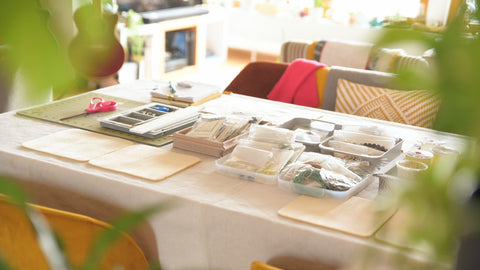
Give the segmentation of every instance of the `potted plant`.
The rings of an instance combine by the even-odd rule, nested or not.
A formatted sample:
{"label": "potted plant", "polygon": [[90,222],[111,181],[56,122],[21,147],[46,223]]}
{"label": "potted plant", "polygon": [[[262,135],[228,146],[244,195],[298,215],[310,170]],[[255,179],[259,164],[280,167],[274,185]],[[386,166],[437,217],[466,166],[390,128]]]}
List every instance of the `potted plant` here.
{"label": "potted plant", "polygon": [[[0,87],[1,97],[6,99],[11,92],[10,86],[17,70],[22,70],[22,78],[28,91],[25,98],[33,102],[37,102],[47,96],[51,95],[51,89],[63,92],[66,87],[71,87],[75,80],[74,74],[65,53],[67,49],[57,42],[55,34],[50,31],[49,24],[49,12],[42,8],[40,1],[24,0],[0,1],[0,54]],[[73,269],[64,254],[61,246],[56,237],[37,212],[33,211],[28,204],[31,200],[13,180],[0,174],[0,196],[6,196],[20,207],[30,220],[31,224],[38,233],[39,244],[43,250],[50,265],[60,265],[63,267],[54,269]],[[168,208],[170,204],[165,202],[160,202],[134,212],[125,215],[112,223],[113,227],[100,235],[92,250],[90,256],[79,269],[98,269],[99,260],[109,246],[114,243],[122,231],[126,232],[143,222],[150,216]],[[0,253],[0,269],[9,269],[8,260]],[[108,6],[105,2],[111,3],[111,0],[103,0],[106,10]]]}
{"label": "potted plant", "polygon": [[126,12],[122,12],[122,17],[127,30],[127,42],[126,46],[127,54],[126,61],[119,75],[119,81],[129,81],[137,79],[140,77],[140,67],[143,65],[145,52],[144,50],[145,44],[145,37],[140,35],[138,32],[138,27],[143,25],[143,19],[140,14],[131,9]]}
{"label": "potted plant", "polygon": [[[480,260],[478,253],[480,246],[480,152],[479,148],[480,132],[480,107],[477,103],[480,99],[480,77],[477,73],[480,69],[480,36],[478,31],[471,31],[472,20],[478,21],[480,12],[478,8],[467,12],[467,7],[463,6],[454,20],[442,32],[433,33],[425,31],[426,27],[422,27],[422,31],[411,29],[388,29],[376,43],[380,46],[387,46],[397,42],[409,41],[432,49],[435,53],[432,68],[428,70],[411,70],[398,74],[396,83],[410,89],[434,89],[442,99],[441,108],[434,125],[435,130],[460,134],[468,136],[471,140],[464,153],[457,162],[446,162],[433,167],[429,173],[398,194],[394,202],[408,209],[411,216],[406,225],[410,239],[413,243],[425,242],[431,249],[429,261],[453,266],[455,270],[480,269]],[[415,269],[415,267],[407,265],[402,261],[397,268]],[[434,270],[439,265],[429,265]],[[419,269],[426,269],[425,264]],[[480,1],[476,0],[476,8]]]}

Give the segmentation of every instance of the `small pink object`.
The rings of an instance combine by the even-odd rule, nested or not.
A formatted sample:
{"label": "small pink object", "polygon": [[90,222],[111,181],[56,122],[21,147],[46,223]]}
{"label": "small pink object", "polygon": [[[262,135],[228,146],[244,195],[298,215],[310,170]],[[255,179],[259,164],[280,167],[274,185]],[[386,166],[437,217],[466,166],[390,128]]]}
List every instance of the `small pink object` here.
{"label": "small pink object", "polygon": [[98,97],[95,97],[91,99],[89,107],[85,110],[88,114],[98,112],[104,112],[113,111],[117,109],[117,102],[113,101],[106,101],[102,98]]}
{"label": "small pink object", "polygon": [[113,101],[106,101],[102,98],[98,97],[95,97],[91,99],[90,104],[88,108],[84,110],[84,112],[64,117],[60,119],[59,120],[59,121],[63,121],[68,119],[73,118],[80,116],[84,116],[90,114],[98,112],[107,112],[116,110],[118,107],[117,102]]}

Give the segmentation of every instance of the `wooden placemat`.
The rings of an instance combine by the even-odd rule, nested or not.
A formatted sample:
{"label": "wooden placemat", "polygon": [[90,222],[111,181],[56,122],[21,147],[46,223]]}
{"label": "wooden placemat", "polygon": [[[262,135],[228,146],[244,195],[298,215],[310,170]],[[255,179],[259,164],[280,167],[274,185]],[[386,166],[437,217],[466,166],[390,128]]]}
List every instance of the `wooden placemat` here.
{"label": "wooden placemat", "polygon": [[200,162],[202,160],[197,157],[178,153],[151,146],[139,144],[135,144],[97,158],[90,160],[89,163],[95,166],[135,176],[152,181],[159,181],[190,167]]}
{"label": "wooden placemat", "polygon": [[400,208],[382,227],[375,234],[375,238],[380,241],[396,246],[404,248],[414,249],[420,251],[427,252],[432,249],[425,243],[413,243],[408,235],[407,223],[408,219],[412,214],[408,212],[408,209]]}
{"label": "wooden placemat", "polygon": [[46,153],[79,161],[85,162],[89,160],[106,154],[133,144],[134,142],[118,138],[79,129],[68,129],[45,136],[23,143],[22,145],[27,148]]}
{"label": "wooden placemat", "polygon": [[377,211],[375,202],[374,201],[354,196],[345,201],[331,200],[302,195],[278,211],[279,215],[299,221],[305,222],[310,224],[327,228],[362,237],[368,237],[373,235],[388,218],[392,216],[395,210],[391,209],[381,211]]}
{"label": "wooden placemat", "polygon": [[[72,127],[78,128],[112,136],[118,137],[137,142],[157,146],[161,146],[173,142],[168,136],[152,139],[107,128],[101,126],[98,119],[116,113],[134,108],[145,104],[145,103],[97,93],[88,92],[83,94],[55,101],[41,105],[18,111],[17,114],[24,116],[56,123]],[[112,100],[117,102],[119,108],[115,111],[109,112],[101,112],[60,120],[65,117],[80,114],[89,106],[90,100],[94,97],[100,97],[106,100]]]}

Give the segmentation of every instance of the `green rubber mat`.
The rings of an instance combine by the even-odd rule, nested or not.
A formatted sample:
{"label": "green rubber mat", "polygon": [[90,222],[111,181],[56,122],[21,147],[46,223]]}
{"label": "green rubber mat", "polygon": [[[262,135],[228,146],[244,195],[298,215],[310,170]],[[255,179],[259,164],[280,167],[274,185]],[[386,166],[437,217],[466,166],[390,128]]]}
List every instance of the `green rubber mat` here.
{"label": "green rubber mat", "polygon": [[[153,139],[135,135],[124,132],[102,127],[97,119],[116,113],[134,108],[146,104],[141,102],[95,93],[90,92],[59,100],[22,110],[17,112],[18,115],[44,120],[68,126],[82,129],[113,136],[118,137],[137,142],[157,146],[162,146],[173,141],[167,136],[169,135]],[[91,99],[95,97],[100,97],[107,101],[108,100],[117,101],[118,107],[117,111],[107,112],[101,112],[90,114],[85,114],[81,115],[90,104]],[[78,116],[62,120],[60,119],[78,114]]]}

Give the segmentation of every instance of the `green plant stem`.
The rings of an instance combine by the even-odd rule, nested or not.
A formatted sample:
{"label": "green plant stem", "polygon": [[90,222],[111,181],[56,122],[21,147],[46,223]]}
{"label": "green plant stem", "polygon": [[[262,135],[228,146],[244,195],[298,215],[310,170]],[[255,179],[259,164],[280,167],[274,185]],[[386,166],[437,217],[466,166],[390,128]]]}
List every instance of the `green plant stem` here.
{"label": "green plant stem", "polygon": [[27,216],[29,221],[36,232],[40,249],[51,269],[66,270],[70,269],[64,254],[57,241],[48,223],[41,214],[28,205],[28,197],[18,185],[14,184],[14,182],[6,177],[0,175],[0,194],[4,194],[16,206]]}
{"label": "green plant stem", "polygon": [[84,265],[84,266],[79,269],[86,270],[93,270],[98,269],[100,263],[103,256],[113,244],[118,239],[122,233],[127,233],[137,226],[141,223],[146,221],[146,219],[154,214],[160,213],[170,209],[173,205],[173,201],[163,201],[133,212],[121,216],[111,223],[112,227],[104,231],[95,241],[92,249]]}

